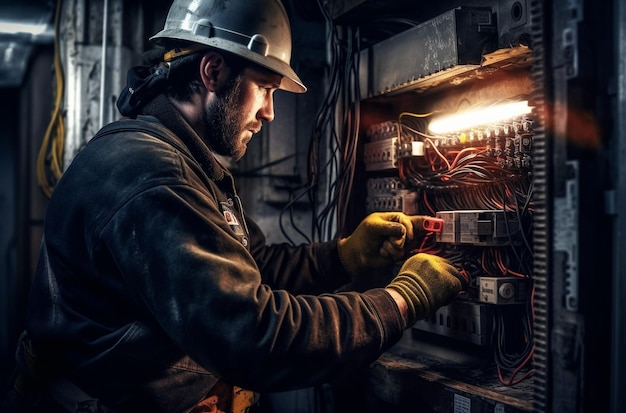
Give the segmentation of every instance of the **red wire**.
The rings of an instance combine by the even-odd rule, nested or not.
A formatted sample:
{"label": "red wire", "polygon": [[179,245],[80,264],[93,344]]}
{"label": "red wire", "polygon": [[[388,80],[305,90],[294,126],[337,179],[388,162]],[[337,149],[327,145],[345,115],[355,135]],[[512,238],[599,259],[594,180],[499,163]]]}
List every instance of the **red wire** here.
{"label": "red wire", "polygon": [[435,209],[433,208],[428,199],[426,191],[423,191],[423,194],[424,202],[426,206],[431,214],[431,215],[435,215],[436,213]]}
{"label": "red wire", "polygon": [[534,353],[534,349],[529,352],[529,353],[522,363],[514,370],[509,379],[509,380],[505,381],[503,377],[501,369],[499,365],[496,365],[499,378],[502,384],[507,385],[514,385],[519,383],[534,374],[534,369],[529,370],[526,374],[517,380],[513,380],[524,366],[525,367],[532,357]]}

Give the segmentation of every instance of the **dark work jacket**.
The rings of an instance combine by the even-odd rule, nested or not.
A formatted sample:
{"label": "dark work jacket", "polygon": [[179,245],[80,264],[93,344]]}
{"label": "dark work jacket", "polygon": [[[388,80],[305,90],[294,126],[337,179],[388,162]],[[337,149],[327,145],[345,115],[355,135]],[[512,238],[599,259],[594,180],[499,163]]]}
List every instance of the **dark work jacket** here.
{"label": "dark work jacket", "polygon": [[[294,247],[287,245],[266,246],[262,231],[245,216],[231,176],[163,96],[157,97],[137,119],[113,122],[128,128],[92,139],[74,159],[55,188],[46,213],[42,253],[33,282],[26,326],[38,356],[38,365],[51,376],[63,375],[92,396],[121,411],[184,412],[203,398],[218,379],[256,391],[280,391],[319,384],[355,366],[366,366],[402,337],[402,321],[391,297],[381,288],[358,292],[331,293],[350,280],[339,261],[336,241]],[[165,139],[152,133],[132,130],[152,125],[167,135]]]}

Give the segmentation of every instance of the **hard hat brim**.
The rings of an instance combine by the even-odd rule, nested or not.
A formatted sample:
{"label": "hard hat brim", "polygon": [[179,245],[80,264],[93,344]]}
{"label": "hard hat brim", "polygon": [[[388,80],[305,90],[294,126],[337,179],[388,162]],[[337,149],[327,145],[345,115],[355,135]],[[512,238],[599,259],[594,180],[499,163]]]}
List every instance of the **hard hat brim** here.
{"label": "hard hat brim", "polygon": [[255,63],[276,73],[282,76],[280,89],[295,93],[304,93],[308,90],[299,77],[291,67],[287,63],[280,59],[271,55],[263,56],[250,50],[245,46],[231,41],[219,38],[208,38],[201,36],[196,36],[192,35],[187,31],[182,30],[177,34],[175,30],[169,29],[164,29],[148,39],[151,41],[158,44],[161,39],[184,38],[188,41],[204,45],[235,54]]}

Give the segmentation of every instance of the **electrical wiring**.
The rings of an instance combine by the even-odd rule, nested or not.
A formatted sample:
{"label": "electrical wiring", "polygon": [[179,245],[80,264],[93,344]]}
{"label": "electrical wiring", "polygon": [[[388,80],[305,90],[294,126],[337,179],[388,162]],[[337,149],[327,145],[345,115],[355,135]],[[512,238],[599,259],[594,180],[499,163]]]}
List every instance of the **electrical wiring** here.
{"label": "electrical wiring", "polygon": [[[324,207],[314,213],[315,219],[313,231],[318,239],[328,239],[340,234],[346,227],[349,211],[349,202],[355,175],[356,159],[360,125],[360,104],[361,98],[359,88],[359,54],[361,38],[358,28],[347,27],[347,35],[343,42],[339,41],[336,29],[323,2],[318,1],[330,28],[332,49],[332,76],[328,94],[317,122],[310,148],[309,167],[310,176],[309,187],[311,204],[316,207],[320,197],[316,192],[319,188],[319,178],[322,172],[336,173],[326,192],[327,201]],[[320,149],[324,147],[319,140],[320,132],[330,132],[331,155],[340,157],[329,161],[321,168],[317,167],[321,164]],[[342,121],[336,125],[334,113],[329,109],[338,109],[344,114]],[[338,98],[336,85],[343,86],[343,94],[341,99]],[[416,117],[413,113],[405,113],[400,117]],[[332,223],[336,223],[337,233],[333,233]],[[337,139],[337,133],[341,134],[341,139]],[[341,103],[344,107],[337,107]]]}
{"label": "electrical wiring", "polygon": [[244,171],[233,171],[233,176],[238,177],[253,177],[274,176],[271,174],[267,174],[265,175],[257,173],[263,170],[280,164],[289,161],[289,160],[297,157],[299,155],[296,153],[293,154],[287,155],[274,161],[268,162],[255,168]]}
{"label": "electrical wiring", "polygon": [[[533,251],[531,245],[533,176],[530,168],[523,161],[523,156],[531,157],[529,152],[512,156],[510,146],[521,144],[512,135],[506,139],[492,130],[479,136],[439,135],[426,132],[429,119],[442,111],[434,111],[420,114],[404,111],[375,130],[370,137],[372,142],[396,138],[399,153],[404,151],[397,159],[397,177],[403,186],[402,191],[414,192],[412,210],[433,216],[439,211],[464,210],[489,210],[505,212],[504,226],[510,237],[497,246],[448,244],[437,242],[434,234],[425,235],[412,252],[426,252],[448,257],[468,280],[487,275],[532,278]],[[350,196],[353,190],[360,123],[360,99],[356,74],[361,40],[358,29],[346,26],[340,36],[326,9],[326,2],[318,0],[329,28],[331,70],[328,90],[314,126],[308,160],[309,179],[305,191],[314,207],[312,233],[315,240],[326,240],[340,234],[350,216]],[[516,304],[518,310],[504,309],[494,317],[492,342],[498,377],[504,385],[514,385],[533,375],[530,361],[533,355],[531,320],[532,311]],[[407,150],[413,142],[423,143],[424,156],[407,156]],[[475,107],[492,108],[495,104],[514,99],[485,101]],[[478,287],[471,284],[462,299],[472,300]],[[392,196],[401,197],[396,192],[395,186]]]}
{"label": "electrical wiring", "polygon": [[[326,94],[316,117],[309,146],[309,152],[307,168],[308,174],[308,182],[298,197],[308,196],[313,215],[311,233],[314,240],[323,240],[332,227],[332,221],[328,219],[335,206],[331,191],[332,183],[327,185],[319,180],[325,176],[330,180],[336,175],[337,167],[337,145],[332,143],[337,141],[334,135],[335,111],[343,83],[342,75],[343,69],[341,63],[342,59],[342,50],[337,29],[333,24],[326,6],[322,0],[317,1],[326,21],[329,33],[329,44],[331,48],[330,74],[329,85]],[[329,145],[323,145],[322,140],[327,135],[329,140]],[[326,195],[321,193],[326,188]],[[322,209],[319,209],[320,205],[324,205]],[[324,151],[329,148],[329,152]]]}
{"label": "electrical wiring", "polygon": [[[430,138],[426,138],[425,141],[431,144],[433,150],[438,156],[445,165],[447,170],[450,170],[451,168],[450,162],[448,160],[441,152]],[[432,162],[433,166],[433,171],[434,169],[434,162]]]}
{"label": "electrical wiring", "polygon": [[344,112],[344,126],[343,131],[344,140],[341,144],[344,155],[342,159],[342,173],[339,181],[340,185],[337,194],[338,235],[342,235],[342,231],[346,229],[347,220],[347,216],[349,212],[349,201],[351,197],[357,160],[357,152],[359,133],[360,119],[359,115],[360,111],[360,102],[361,98],[360,94],[358,78],[360,39],[358,28],[349,44],[347,54],[354,57],[347,67],[345,84],[351,86],[346,89],[346,95],[343,102],[352,102],[349,109]]}
{"label": "electrical wiring", "polygon": [[43,193],[49,199],[57,182],[63,173],[63,157],[65,134],[65,128],[62,110],[62,102],[64,90],[64,77],[60,54],[59,35],[60,14],[62,6],[62,1],[58,0],[55,14],[54,66],[55,82],[55,101],[52,113],[51,119],[48,125],[39,150],[37,158],[36,173],[38,184]]}
{"label": "electrical wiring", "polygon": [[[497,373],[500,381],[503,385],[510,386],[517,384],[530,377],[534,374],[531,363],[534,351],[532,328],[532,319],[527,315],[532,313],[527,305],[524,309],[524,315],[514,314],[515,308],[497,308],[494,314],[494,328],[492,338],[492,343],[494,350]],[[505,378],[504,373],[509,373],[509,377]],[[521,377],[517,376],[524,371]]]}
{"label": "electrical wiring", "polygon": [[291,211],[291,207],[299,200],[293,197],[292,198],[285,208],[280,211],[279,218],[279,227],[281,231],[287,242],[294,246],[299,244],[289,236],[286,229],[284,225],[284,214],[286,211],[290,211],[289,216],[291,228],[293,228],[303,239],[305,243],[311,243],[311,240],[308,235],[303,232],[294,221],[293,213],[292,215]]}
{"label": "electrical wiring", "polygon": [[[516,205],[514,209],[517,215],[518,222],[524,222],[523,217],[530,214],[531,208],[529,208],[530,202],[533,192],[533,185],[531,180],[530,186],[525,193],[517,192],[515,197]],[[521,231],[521,237],[527,252],[532,256],[534,251],[530,244],[529,240],[529,236],[525,231]],[[526,198],[524,203],[522,207],[520,208],[518,203],[520,198],[525,198]],[[526,227],[530,228],[530,224]]]}
{"label": "electrical wiring", "polygon": [[[409,143],[405,137],[425,143],[423,156],[401,156],[398,160],[398,178],[408,190],[416,193],[414,209],[434,216],[438,211],[478,210],[503,211],[503,231],[508,234],[508,240],[496,245],[448,244],[430,245],[425,239],[415,252],[426,252],[430,250],[450,260],[468,280],[474,280],[478,277],[514,277],[532,280],[534,255],[531,245],[533,212],[532,199],[534,178],[530,168],[512,167],[512,162],[506,163],[506,156],[513,156],[513,145],[519,145],[519,137],[485,133],[479,140],[474,134],[473,143],[467,140],[469,133],[460,138],[461,134],[437,136],[426,133],[426,121],[433,113],[415,114],[403,111],[397,120],[398,142]],[[512,386],[526,380],[534,374],[531,363],[534,350],[532,330],[532,292],[525,305],[494,306],[492,337],[491,343],[497,376],[503,385]],[[457,299],[474,301],[479,291],[478,286],[470,282],[468,290]],[[503,101],[499,99],[480,106],[489,107]]]}
{"label": "electrical wiring", "polygon": [[[311,207],[312,215],[311,240],[319,240],[324,239],[327,226],[332,229],[332,222],[327,222],[327,218],[334,207],[329,190],[331,185],[324,181],[322,177],[332,177],[336,175],[337,165],[337,150],[336,145],[332,145],[333,135],[333,126],[335,122],[335,109],[342,86],[341,69],[341,48],[336,28],[332,25],[332,21],[322,0],[318,0],[318,5],[323,14],[329,28],[329,44],[331,48],[331,54],[329,74],[329,85],[320,108],[317,112],[310,139],[307,160],[307,182],[299,188],[286,208],[290,208],[299,200],[306,198]],[[323,140],[326,135],[329,140],[329,145],[324,145]],[[281,227],[281,231],[286,235],[285,231]]]}
{"label": "electrical wiring", "polygon": [[[303,242],[310,243],[311,241],[310,237],[303,231],[299,227],[294,220],[293,208],[302,198],[303,194],[294,194],[292,190],[288,203],[280,210],[278,221],[280,230],[287,242],[293,245],[297,244],[295,240],[289,235],[284,222],[286,213],[288,212],[290,226],[298,235],[302,237]],[[293,153],[251,169],[243,171],[233,171],[232,175],[238,178],[280,178],[284,176],[269,173],[260,173],[264,170],[288,161],[299,156],[299,153]]]}
{"label": "electrical wiring", "polygon": [[412,253],[417,253],[421,252],[428,253],[433,253],[439,250],[435,240],[434,232],[429,232],[424,235],[420,244],[420,245],[413,250]]}
{"label": "electrical wiring", "polygon": [[[359,30],[351,27],[347,28],[345,38],[342,38],[327,9],[326,1],[318,0],[318,4],[327,24],[329,35],[330,54],[329,87],[315,119],[308,151],[307,170],[307,183],[301,187],[294,199],[308,198],[312,213],[311,239],[318,241],[329,240],[339,235],[345,228],[356,167],[358,138],[360,120],[359,115],[360,92],[358,86],[358,51],[361,47]],[[338,111],[343,114],[341,121],[337,121]]]}

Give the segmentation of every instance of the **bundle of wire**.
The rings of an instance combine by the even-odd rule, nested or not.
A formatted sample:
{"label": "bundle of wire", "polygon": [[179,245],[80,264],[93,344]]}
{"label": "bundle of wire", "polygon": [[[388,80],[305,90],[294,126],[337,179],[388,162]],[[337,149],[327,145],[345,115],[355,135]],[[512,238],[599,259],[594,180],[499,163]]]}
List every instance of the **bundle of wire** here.
{"label": "bundle of wire", "polygon": [[[307,198],[312,211],[312,220],[311,237],[306,236],[302,230],[295,229],[309,241],[327,241],[340,235],[345,226],[348,204],[352,188],[356,163],[359,126],[360,96],[358,75],[360,42],[359,28],[346,27],[344,31],[340,31],[331,18],[326,3],[320,0],[318,3],[329,28],[329,40],[331,60],[329,70],[329,85],[324,99],[316,116],[308,151],[307,183],[294,196],[281,213],[280,222],[282,232],[286,236],[283,226],[283,218],[286,213],[292,214],[292,207],[303,198]],[[340,112],[344,114],[339,124],[336,116]]]}
{"label": "bundle of wire", "polygon": [[[435,137],[421,132],[424,122],[413,127],[399,122],[398,130],[408,130],[425,144],[424,157],[402,157],[398,159],[398,176],[407,189],[416,193],[416,209],[424,214],[434,215],[439,211],[464,210],[481,210],[504,211],[505,223],[510,239],[502,245],[492,246],[436,243],[434,237],[420,246],[419,251],[434,253],[448,258],[470,279],[480,276],[511,276],[532,279],[533,250],[530,244],[533,212],[532,205],[533,175],[530,169],[515,169],[505,168],[489,149],[488,145],[478,146],[444,144],[439,146],[435,139],[449,139],[445,137]],[[530,364],[533,355],[531,294],[527,305],[505,306],[495,306],[492,343],[498,377],[503,385],[515,385],[533,374]],[[511,235],[509,218],[512,212],[519,226],[515,239]],[[471,299],[473,290],[476,297],[476,287],[474,284],[466,298]]]}

